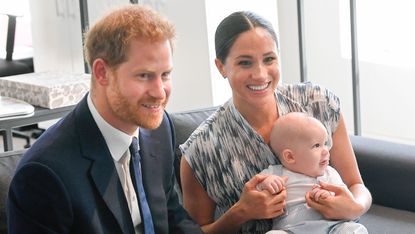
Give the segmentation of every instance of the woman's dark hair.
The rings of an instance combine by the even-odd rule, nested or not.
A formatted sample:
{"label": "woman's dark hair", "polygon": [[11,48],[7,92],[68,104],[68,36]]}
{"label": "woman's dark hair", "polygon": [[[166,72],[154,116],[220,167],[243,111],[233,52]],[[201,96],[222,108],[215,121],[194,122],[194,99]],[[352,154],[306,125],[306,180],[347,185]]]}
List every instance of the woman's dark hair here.
{"label": "woman's dark hair", "polygon": [[274,40],[278,49],[278,43],[276,34],[271,23],[262,17],[252,12],[246,11],[238,11],[240,12],[235,12],[223,19],[216,29],[215,38],[215,43],[216,57],[224,64],[227,57],[231,48],[235,41],[241,33],[248,31],[254,28],[259,27],[263,28],[268,31]]}

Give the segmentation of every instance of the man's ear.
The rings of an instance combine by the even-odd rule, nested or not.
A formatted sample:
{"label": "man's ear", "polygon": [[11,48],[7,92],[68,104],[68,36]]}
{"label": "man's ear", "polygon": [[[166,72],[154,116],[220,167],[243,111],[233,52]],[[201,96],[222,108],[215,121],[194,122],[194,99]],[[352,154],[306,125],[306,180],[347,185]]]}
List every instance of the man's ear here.
{"label": "man's ear", "polygon": [[286,149],[282,151],[282,156],[284,161],[289,164],[294,164],[295,162],[294,152],[293,151],[289,149]]}
{"label": "man's ear", "polygon": [[103,59],[99,58],[93,62],[92,68],[93,76],[93,77],[98,84],[102,86],[107,86],[109,82],[108,77],[109,73],[111,72],[108,65],[106,63]]}
{"label": "man's ear", "polygon": [[215,60],[216,68],[217,66],[218,70],[221,74],[223,78],[226,78],[226,74],[224,70],[224,66],[222,62],[217,58]]}

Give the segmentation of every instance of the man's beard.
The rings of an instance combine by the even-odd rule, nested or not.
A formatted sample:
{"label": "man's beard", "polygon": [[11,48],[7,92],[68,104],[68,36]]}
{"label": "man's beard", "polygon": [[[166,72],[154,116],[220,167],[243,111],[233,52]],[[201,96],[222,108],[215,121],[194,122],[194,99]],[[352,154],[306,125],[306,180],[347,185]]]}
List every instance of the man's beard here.
{"label": "man's beard", "polygon": [[142,128],[150,129],[154,129],[160,126],[163,118],[163,110],[155,113],[143,111],[139,111],[139,108],[143,105],[141,104],[157,105],[161,106],[164,111],[168,100],[168,96],[164,99],[158,99],[150,97],[144,98],[139,100],[138,103],[132,104],[129,102],[125,96],[123,96],[115,79],[114,80],[114,85],[111,89],[112,97],[109,98],[109,103],[111,108],[116,115],[123,120],[134,124]]}

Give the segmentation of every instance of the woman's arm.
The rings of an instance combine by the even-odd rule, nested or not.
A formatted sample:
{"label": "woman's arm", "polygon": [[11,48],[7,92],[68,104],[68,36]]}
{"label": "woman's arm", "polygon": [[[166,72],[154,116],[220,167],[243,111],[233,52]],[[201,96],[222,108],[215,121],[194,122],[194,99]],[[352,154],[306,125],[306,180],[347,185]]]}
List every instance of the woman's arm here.
{"label": "woman's arm", "polygon": [[272,195],[266,191],[257,191],[256,185],[262,181],[266,176],[262,175],[257,175],[245,184],[239,201],[235,204],[224,214],[216,221],[214,216],[215,212],[216,204],[208,195],[196,178],[187,161],[182,157],[180,170],[183,196],[183,201],[184,207],[195,221],[200,225],[205,233],[236,233],[240,228],[243,223],[255,219],[266,219],[275,217],[281,215],[285,206],[285,201],[286,193],[284,189],[280,194]]}
{"label": "woman's arm", "polygon": [[333,135],[333,146],[330,151],[331,157],[331,162],[334,168],[338,171],[348,188],[322,183],[321,187],[336,193],[336,196],[329,197],[316,202],[310,198],[310,194],[306,194],[306,199],[309,206],[314,208],[320,212],[325,217],[329,219],[354,219],[364,214],[370,207],[372,200],[371,194],[364,185],[358,167],[356,159],[349,138],[344,121],[342,113],[340,116],[339,124]]}

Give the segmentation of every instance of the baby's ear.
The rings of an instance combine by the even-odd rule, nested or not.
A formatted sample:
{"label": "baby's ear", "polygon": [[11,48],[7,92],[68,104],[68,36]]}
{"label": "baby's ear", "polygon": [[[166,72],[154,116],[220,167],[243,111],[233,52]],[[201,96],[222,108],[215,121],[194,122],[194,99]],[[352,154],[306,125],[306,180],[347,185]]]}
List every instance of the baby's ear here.
{"label": "baby's ear", "polygon": [[281,154],[284,161],[285,162],[289,164],[291,164],[295,163],[295,159],[293,151],[289,149],[286,149],[282,151],[282,154]]}

